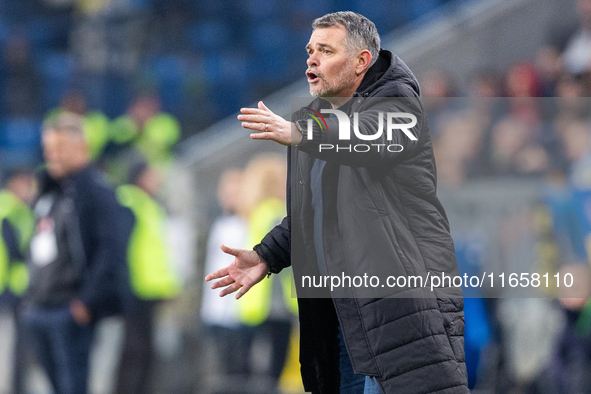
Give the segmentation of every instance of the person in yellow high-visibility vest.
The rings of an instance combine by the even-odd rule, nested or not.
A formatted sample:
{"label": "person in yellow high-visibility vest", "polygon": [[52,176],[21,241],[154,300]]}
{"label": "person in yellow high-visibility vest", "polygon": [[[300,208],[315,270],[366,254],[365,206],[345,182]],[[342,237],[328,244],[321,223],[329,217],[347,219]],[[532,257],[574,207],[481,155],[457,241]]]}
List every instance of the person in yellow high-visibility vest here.
{"label": "person in yellow high-visibility vest", "polygon": [[[258,334],[263,335],[271,341],[271,352],[270,365],[267,372],[276,384],[284,368],[289,347],[292,322],[297,314],[297,299],[291,297],[292,274],[289,270],[277,278],[271,278],[262,282],[260,288],[255,288],[238,301],[239,316],[241,323],[248,328],[243,332],[250,333],[246,337],[246,341],[252,341]],[[253,247],[259,238],[263,236],[285,216],[285,160],[274,156],[259,156],[249,163],[244,172],[242,199],[242,205],[243,216],[248,218],[249,233],[247,247]],[[249,362],[249,357],[243,357],[244,361]],[[250,372],[252,368],[246,368]]]}
{"label": "person in yellow high-visibility vest", "polygon": [[157,96],[146,94],[142,94],[135,99],[126,113],[114,119],[109,126],[109,142],[105,159],[106,169],[112,181],[121,184],[123,175],[125,176],[122,164],[126,164],[131,152],[139,153],[144,156],[150,166],[164,174],[168,173],[173,163],[173,149],[181,137],[181,126],[177,119],[170,114],[161,111],[161,103]]}
{"label": "person in yellow high-visibility vest", "polygon": [[0,226],[1,230],[0,243],[0,298],[5,302],[1,304],[8,304],[15,323],[14,351],[12,361],[12,381],[10,392],[17,394],[23,393],[23,378],[25,366],[22,349],[24,344],[18,317],[18,309],[19,301],[28,286],[28,271],[23,260],[33,233],[34,223],[33,213],[28,206],[32,198],[34,187],[34,179],[32,173],[27,170],[9,171],[5,178],[6,189],[0,191]]}
{"label": "person in yellow high-visibility vest", "polygon": [[153,359],[153,312],[158,301],[174,298],[181,292],[181,283],[170,262],[165,233],[166,215],[164,209],[155,199],[160,187],[160,180],[158,175],[144,160],[130,165],[129,184],[118,187],[117,197],[120,204],[129,209],[132,225],[128,226],[131,230],[128,243],[128,283],[123,286],[128,290],[124,300],[125,334],[124,347],[117,382],[116,393],[125,394],[144,394],[150,391],[150,370]]}

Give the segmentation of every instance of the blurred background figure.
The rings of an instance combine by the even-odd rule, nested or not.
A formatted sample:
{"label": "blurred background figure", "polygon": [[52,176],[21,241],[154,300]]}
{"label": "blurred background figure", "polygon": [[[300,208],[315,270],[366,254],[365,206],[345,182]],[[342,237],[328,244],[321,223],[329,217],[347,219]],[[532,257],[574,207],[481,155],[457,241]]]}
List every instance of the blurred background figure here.
{"label": "blurred background figure", "polygon": [[43,151],[48,169],[41,174],[38,193],[34,202],[35,229],[27,261],[30,274],[30,285],[27,291],[22,317],[23,324],[26,328],[27,342],[32,344],[37,356],[56,393],[63,394],[86,393],[88,388],[89,356],[96,322],[102,317],[116,312],[119,306],[117,294],[117,272],[124,261],[119,224],[120,210],[112,190],[107,187],[98,172],[90,167],[90,152],[84,134],[82,116],[70,113],[63,113],[44,123],[43,136]]}
{"label": "blurred background figure", "polygon": [[[263,281],[237,301],[240,321],[244,354],[236,355],[244,363],[242,370],[247,377],[261,376],[269,378],[267,386],[259,387],[260,392],[275,392],[287,360],[293,322],[297,314],[297,299],[292,297],[292,274],[290,269],[286,272]],[[248,235],[246,247],[252,248],[276,225],[285,217],[286,164],[284,158],[273,156],[259,156],[251,160],[245,168],[241,192],[240,210],[248,220]],[[266,341],[268,351],[266,355],[261,349]]]}
{"label": "blurred background figure", "polygon": [[494,71],[490,70],[481,70],[471,79],[470,86],[469,95],[473,97],[500,97],[500,84],[498,75]]}
{"label": "blurred background figure", "polygon": [[31,43],[23,33],[10,38],[3,49],[2,70],[5,78],[3,92],[1,98],[2,105],[7,112],[16,117],[28,117],[36,115],[40,109],[39,93],[42,85],[41,77],[33,62],[31,51]]}
{"label": "blurred background figure", "polygon": [[27,169],[14,169],[8,171],[4,174],[0,194],[0,224],[1,228],[0,247],[0,313],[2,317],[2,325],[6,322],[12,335],[3,338],[2,351],[3,358],[2,379],[3,385],[0,390],[17,394],[24,393],[25,371],[27,357],[25,351],[25,343],[18,315],[20,300],[27,288],[29,279],[25,261],[30,240],[33,234],[34,226],[34,219],[33,214],[29,206],[35,193],[33,173]]}
{"label": "blurred background figure", "polygon": [[107,170],[115,181],[120,181],[119,167],[133,151],[137,151],[144,156],[151,167],[158,170],[163,176],[170,169],[173,159],[172,152],[181,135],[180,126],[176,118],[169,114],[161,112],[160,100],[156,96],[147,94],[138,96],[128,110],[126,114],[114,119],[110,126],[110,144],[107,148]]}
{"label": "blurred background figure", "polygon": [[542,393],[591,393],[591,387],[590,376],[588,372],[591,368],[591,305],[589,301],[591,294],[591,272],[588,264],[575,263],[564,265],[559,271],[560,277],[566,277],[568,281],[572,280],[572,286],[560,286],[558,294],[558,302],[561,311],[564,316],[563,325],[557,339],[552,358],[547,368],[541,375],[535,392]]}
{"label": "blurred background figure", "polygon": [[[205,285],[203,292],[200,315],[204,328],[204,341],[210,352],[215,354],[215,360],[210,366],[216,378],[212,385],[221,387],[213,392],[222,393],[229,378],[241,377],[245,373],[244,360],[240,356],[248,353],[247,344],[241,341],[242,337],[238,308],[238,303],[232,297],[219,297],[218,293]],[[243,217],[240,207],[243,196],[241,191],[248,187],[243,182],[243,171],[234,167],[224,172],[220,177],[217,190],[218,203],[223,213],[215,219],[209,232],[205,265],[205,270],[219,270],[232,262],[232,257],[221,251],[220,244],[236,243],[240,247],[245,247],[248,239],[248,225],[247,218]]]}
{"label": "blurred background figure", "polygon": [[580,24],[578,30],[570,38],[563,54],[565,67],[567,71],[573,74],[582,74],[590,71],[591,65],[591,55],[589,48],[591,45],[591,1],[587,0],[577,0],[577,10]]}
{"label": "blurred background figure", "polygon": [[62,98],[59,107],[51,110],[46,114],[45,119],[49,119],[63,112],[68,112],[78,114],[84,118],[84,132],[90,151],[90,157],[92,161],[99,159],[102,154],[105,147],[109,141],[109,119],[101,112],[96,110],[92,111],[88,111],[86,100],[84,96],[80,91],[72,90],[67,92]]}
{"label": "blurred background figure", "polygon": [[154,363],[154,316],[158,302],[176,297],[181,292],[181,282],[171,263],[166,234],[166,211],[157,201],[162,181],[158,172],[154,169],[141,157],[129,165],[128,184],[117,187],[117,199],[122,206],[127,208],[123,226],[128,229],[127,244],[127,270],[121,277],[128,280],[122,283],[125,332],[117,382],[116,393],[125,394],[139,394],[150,393],[153,389],[149,381],[153,375],[151,369]]}
{"label": "blurred background figure", "polygon": [[435,70],[427,73],[423,76],[421,85],[422,89],[422,96],[439,98],[446,97],[457,97],[458,92],[454,83],[453,78],[449,73],[439,70]]}

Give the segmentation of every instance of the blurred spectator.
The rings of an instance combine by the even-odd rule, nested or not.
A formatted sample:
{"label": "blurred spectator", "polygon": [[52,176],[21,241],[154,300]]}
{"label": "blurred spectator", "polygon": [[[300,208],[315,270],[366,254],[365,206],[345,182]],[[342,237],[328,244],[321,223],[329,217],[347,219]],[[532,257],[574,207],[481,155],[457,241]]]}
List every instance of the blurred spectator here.
{"label": "blurred spectator", "polygon": [[429,123],[431,126],[431,134],[435,140],[439,137],[440,128],[434,126],[440,122],[440,118],[445,115],[446,111],[453,109],[454,105],[458,104],[458,101],[450,100],[449,97],[454,97],[457,93],[451,75],[443,71],[437,70],[433,70],[425,74],[420,83],[422,97],[424,97],[424,103]]}
{"label": "blurred spectator", "polygon": [[478,171],[486,171],[486,167],[482,168],[476,161],[484,156],[478,154],[481,152],[484,134],[484,124],[480,123],[481,118],[475,113],[462,113],[456,112],[452,113],[448,112],[441,116],[437,124],[438,132],[438,137],[434,142],[434,149],[438,170],[438,177],[441,184],[448,187],[457,187],[467,179],[469,172],[478,173]]}
{"label": "blurred spectator", "polygon": [[563,71],[562,57],[557,49],[550,46],[540,48],[536,55],[536,65],[539,71],[542,88],[541,94],[545,97],[554,97],[556,94],[556,85]]}
{"label": "blurred spectator", "polygon": [[589,49],[591,46],[591,0],[577,0],[576,2],[580,25],[579,29],[569,40],[566,48],[563,54],[564,64],[567,71],[573,74],[581,74],[589,70],[591,63],[591,52]]}
{"label": "blurred spectator", "polygon": [[545,151],[530,134],[528,126],[514,119],[505,119],[497,124],[493,129],[492,148],[492,160],[497,174],[532,174],[541,173],[548,165],[548,159]]}
{"label": "blurred spectator", "polygon": [[[297,314],[297,299],[292,297],[292,274],[290,269],[281,274],[262,281],[237,301],[239,310],[240,322],[244,325],[245,343],[249,343],[249,352],[256,351],[253,344],[256,337],[268,338],[271,345],[270,362],[265,373],[272,379],[273,384],[277,385],[286,362],[289,347],[292,322]],[[251,248],[259,242],[269,230],[279,223],[285,216],[285,187],[287,170],[285,159],[273,156],[259,156],[250,161],[244,173],[241,205],[240,209],[247,215],[249,230],[247,248]],[[250,354],[236,356],[249,364]],[[251,365],[245,365],[245,372],[250,375],[254,372]]]}
{"label": "blurred spectator", "polygon": [[111,126],[111,140],[120,149],[132,146],[143,154],[151,166],[159,168],[169,166],[172,159],[172,149],[181,136],[180,126],[177,120],[171,115],[161,112],[161,105],[159,99],[152,95],[142,95],[137,98],[131,106],[126,114],[114,120]]}
{"label": "blurred spectator", "polygon": [[[581,81],[574,76],[569,74],[562,74],[557,81],[556,94],[557,97],[584,97],[583,92],[584,87],[581,83]],[[576,100],[579,102],[584,102],[581,100]]]}
{"label": "blurred spectator", "polygon": [[528,74],[532,79],[528,82],[520,83],[516,82],[513,86],[513,93],[519,95],[508,101],[509,112],[493,126],[491,138],[491,160],[495,174],[541,174],[549,168],[550,162],[548,154],[543,145],[545,129],[540,116],[540,101],[527,94],[534,94],[535,83],[532,74]]}
{"label": "blurred spectator", "polygon": [[423,97],[457,97],[457,89],[450,74],[440,70],[428,72],[422,79],[421,88]]}
{"label": "blurred spectator", "polygon": [[507,97],[539,97],[541,92],[541,84],[537,69],[530,63],[523,62],[515,65],[508,70],[505,81],[505,92]]}
{"label": "blurred spectator", "polygon": [[87,392],[89,354],[92,343],[95,324],[100,318],[118,311],[117,285],[117,273],[124,261],[120,219],[121,209],[118,205],[113,191],[106,187],[100,174],[90,166],[89,148],[84,138],[83,119],[75,114],[63,113],[44,124],[42,140],[47,170],[40,175],[39,193],[34,203],[35,231],[32,239],[28,264],[30,275],[30,284],[26,294],[22,318],[30,342],[56,393],[63,394],[82,394]]}
{"label": "blurred spectator", "polygon": [[77,91],[69,91],[63,96],[59,108],[52,109],[45,117],[46,120],[65,112],[74,113],[84,117],[84,134],[90,150],[91,160],[95,160],[99,158],[108,142],[109,135],[108,134],[109,120],[104,114],[99,111],[87,111],[86,100],[83,94]]}
{"label": "blurred spectator", "polygon": [[0,221],[2,228],[2,236],[0,240],[0,252],[3,256],[0,263],[0,294],[6,291],[12,295],[18,297],[22,296],[28,284],[28,275],[24,260],[33,231],[33,215],[28,206],[32,201],[34,190],[34,178],[31,171],[17,169],[8,172],[5,176],[5,189],[0,192]]}
{"label": "blurred spectator", "polygon": [[160,190],[161,182],[159,174],[144,161],[139,159],[130,166],[128,183],[117,188],[117,197],[120,204],[127,208],[124,227],[130,231],[127,246],[127,274],[121,276],[129,279],[123,285],[125,332],[123,352],[120,364],[116,392],[122,394],[142,394],[150,392],[150,372],[154,359],[154,312],[158,302],[176,297],[181,289],[181,284],[169,260],[165,233],[166,215],[164,210],[155,199]]}
{"label": "blurred spectator", "polygon": [[[558,341],[553,359],[548,369],[547,373],[551,381],[547,383],[552,385],[552,391],[547,387],[540,392],[558,392],[562,394],[591,393],[591,376],[588,372],[591,368],[591,304],[589,300],[591,293],[591,279],[588,264],[571,264],[562,267],[559,271],[559,277],[567,283],[572,279],[572,286],[560,286],[558,299],[563,310],[565,324]],[[546,383],[546,378],[541,380]]]}
{"label": "blurred spectator", "polygon": [[566,74],[561,75],[556,86],[556,97],[560,97],[560,99],[554,101],[557,107],[558,112],[556,116],[555,125],[557,131],[561,130],[565,125],[564,122],[569,122],[589,116],[589,108],[586,104],[586,100],[582,99],[584,95],[584,87],[580,78],[564,73]]}
{"label": "blurred spectator", "polygon": [[[465,336],[465,342],[466,366],[468,374],[468,385],[470,389],[474,389],[481,379],[481,373],[486,371],[479,367],[487,362],[482,363],[485,354],[491,338],[491,329],[490,314],[487,310],[487,303],[481,288],[476,288],[464,286]],[[484,239],[477,235],[478,230],[476,229],[468,234],[454,236],[454,242],[458,264],[460,272],[470,275],[481,275],[484,255]]]}
{"label": "blurred spectator", "polygon": [[484,70],[477,73],[472,79],[470,83],[470,91],[469,93],[471,97],[499,97],[500,93],[500,82],[498,76],[492,71],[488,71]]}
{"label": "blurred spectator", "polygon": [[24,293],[28,284],[28,272],[24,262],[28,246],[33,233],[34,223],[33,213],[28,206],[32,199],[34,191],[34,181],[33,174],[27,170],[12,170],[6,175],[4,184],[6,188],[0,192],[0,226],[1,230],[0,243],[0,297],[3,307],[8,306],[14,323],[13,350],[7,353],[10,358],[8,364],[12,370],[12,377],[6,376],[8,384],[12,383],[10,387],[2,387],[14,394],[20,394],[24,392],[25,354],[24,340],[18,317],[19,299]]}
{"label": "blurred spectator", "polygon": [[[207,286],[203,292],[201,311],[201,320],[205,326],[206,336],[215,346],[217,354],[216,373],[223,376],[242,373],[243,361],[236,354],[245,354],[248,350],[239,350],[246,346],[240,340],[241,336],[239,328],[238,303],[230,297],[221,297],[214,291]],[[215,220],[209,232],[205,268],[205,272],[214,272],[232,263],[232,257],[221,251],[220,245],[230,243],[242,248],[246,246],[248,232],[247,221],[238,213],[241,197],[243,172],[238,169],[230,169],[223,173],[218,184],[218,202],[222,210],[222,215]]]}
{"label": "blurred spectator", "polygon": [[584,122],[580,120],[568,122],[563,128],[558,130],[558,137],[562,145],[566,157],[570,163],[575,163],[582,159],[587,153],[591,151],[591,142],[590,127],[589,123]]}
{"label": "blurred spectator", "polygon": [[37,116],[40,109],[39,100],[42,96],[41,91],[41,80],[39,75],[33,65],[30,55],[30,42],[23,36],[14,36],[9,39],[3,51],[2,72],[4,79],[4,85],[2,93],[2,101],[8,114],[13,117],[33,117]]}

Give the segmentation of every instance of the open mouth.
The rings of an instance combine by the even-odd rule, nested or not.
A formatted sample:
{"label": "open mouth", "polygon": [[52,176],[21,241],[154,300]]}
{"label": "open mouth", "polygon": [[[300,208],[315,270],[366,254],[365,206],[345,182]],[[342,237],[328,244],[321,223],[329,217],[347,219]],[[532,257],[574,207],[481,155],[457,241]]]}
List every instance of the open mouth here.
{"label": "open mouth", "polygon": [[308,79],[309,84],[310,83],[314,83],[318,81],[320,79],[318,75],[312,72],[306,72],[306,75]]}

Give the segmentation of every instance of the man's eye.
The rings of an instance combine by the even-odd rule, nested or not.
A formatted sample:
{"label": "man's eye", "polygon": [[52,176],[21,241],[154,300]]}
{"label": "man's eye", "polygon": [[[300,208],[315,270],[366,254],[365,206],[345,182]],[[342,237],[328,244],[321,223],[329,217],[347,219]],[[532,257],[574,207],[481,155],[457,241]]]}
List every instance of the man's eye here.
{"label": "man's eye", "polygon": [[329,50],[324,50],[324,54],[325,53],[329,54],[333,52]]}

